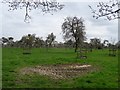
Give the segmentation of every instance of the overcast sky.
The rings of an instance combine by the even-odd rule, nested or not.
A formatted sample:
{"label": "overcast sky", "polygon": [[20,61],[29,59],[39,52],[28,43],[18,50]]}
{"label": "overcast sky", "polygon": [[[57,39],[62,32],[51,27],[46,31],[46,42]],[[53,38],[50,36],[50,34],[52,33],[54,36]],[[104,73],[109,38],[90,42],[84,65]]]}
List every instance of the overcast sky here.
{"label": "overcast sky", "polygon": [[67,16],[71,16],[72,17],[76,16],[80,18],[81,17],[85,20],[86,32],[87,41],[90,41],[88,40],[95,37],[97,38],[101,38],[102,40],[106,39],[111,41],[113,40],[117,41],[118,39],[118,20],[114,20],[110,21],[104,20],[104,18],[96,19],[92,17],[92,14],[90,9],[88,6],[88,5],[92,5],[94,7],[99,2],[75,2],[71,1],[73,2],[62,2],[65,6],[61,11],[55,12],[54,11],[53,15],[49,14],[50,13],[43,15],[43,13],[41,11],[37,10],[32,10],[30,13],[32,19],[30,23],[25,23],[24,21],[25,9],[13,11],[8,11],[9,7],[7,5],[3,4],[2,5],[0,8],[0,10],[2,13],[0,16],[2,20],[0,20],[0,25],[2,25],[2,28],[0,28],[2,32],[2,36],[8,37],[10,36],[14,37],[15,40],[20,40],[23,35],[27,35],[28,33],[32,34],[36,34],[36,36],[43,37],[44,41],[46,39],[47,35],[51,33],[52,32],[57,36],[56,39],[56,41],[63,42],[63,40],[61,26],[64,21],[64,20]]}

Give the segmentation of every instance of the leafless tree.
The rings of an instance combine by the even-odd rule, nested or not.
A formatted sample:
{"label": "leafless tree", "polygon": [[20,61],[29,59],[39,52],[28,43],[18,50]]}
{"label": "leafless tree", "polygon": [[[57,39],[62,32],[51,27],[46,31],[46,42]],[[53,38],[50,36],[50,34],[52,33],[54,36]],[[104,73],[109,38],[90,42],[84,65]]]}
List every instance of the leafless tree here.
{"label": "leafless tree", "polygon": [[8,46],[12,47],[14,44],[14,40],[13,42],[14,38],[12,37],[8,37],[9,42],[8,40]]}
{"label": "leafless tree", "polygon": [[35,37],[34,47],[39,48],[37,47],[42,47],[44,44],[44,39],[43,41],[42,37]]}
{"label": "leafless tree", "polygon": [[101,40],[97,38],[92,38],[94,39],[90,39],[90,42],[93,48],[95,48],[99,49],[101,46]]}
{"label": "leafless tree", "polygon": [[2,37],[2,46],[6,45],[7,43],[8,45],[9,39],[5,37]]}
{"label": "leafless tree", "polygon": [[85,38],[85,34],[86,34],[84,30],[85,30],[85,27],[83,18],[73,17],[67,17],[64,21],[64,23],[62,25],[62,30],[64,38],[65,39],[70,40],[70,39],[75,41],[75,53],[77,51],[78,47],[82,45],[83,41],[87,38]]}
{"label": "leafless tree", "polygon": [[52,44],[56,38],[56,37],[52,32],[50,35],[49,33],[46,41],[49,47],[53,46],[52,45]]}
{"label": "leafless tree", "polygon": [[3,3],[8,4],[9,8],[9,11],[13,10],[22,9],[24,8],[25,10],[25,17],[24,21],[26,22],[30,22],[31,16],[29,14],[30,11],[34,9],[40,9],[43,11],[41,12],[47,13],[51,13],[52,11],[56,11],[61,10],[64,6],[64,5],[59,3],[55,0],[51,1],[52,0],[3,0]]}
{"label": "leafless tree", "polygon": [[101,17],[106,17],[106,20],[109,20],[120,19],[120,0],[111,0],[108,2],[99,2],[97,6],[96,4],[97,10],[93,9],[92,6],[89,5],[90,9],[92,10],[93,16],[93,17],[97,19]]}
{"label": "leafless tree", "polygon": [[30,51],[34,44],[35,40],[35,34],[30,35],[32,34],[27,34],[29,35],[24,35],[20,41],[21,41],[24,52],[25,53],[32,53]]}

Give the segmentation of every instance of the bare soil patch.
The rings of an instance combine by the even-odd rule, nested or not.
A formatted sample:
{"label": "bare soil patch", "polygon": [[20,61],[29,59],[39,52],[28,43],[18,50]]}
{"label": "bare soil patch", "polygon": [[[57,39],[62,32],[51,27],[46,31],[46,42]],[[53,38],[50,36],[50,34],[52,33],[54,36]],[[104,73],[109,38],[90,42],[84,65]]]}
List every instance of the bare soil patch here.
{"label": "bare soil patch", "polygon": [[59,64],[57,65],[44,65],[32,67],[26,67],[20,70],[21,74],[25,75],[28,74],[26,75],[31,74],[36,74],[45,75],[50,77],[54,79],[65,79],[72,78],[80,76],[89,72],[91,72],[95,69],[90,65],[86,65],[76,64]]}

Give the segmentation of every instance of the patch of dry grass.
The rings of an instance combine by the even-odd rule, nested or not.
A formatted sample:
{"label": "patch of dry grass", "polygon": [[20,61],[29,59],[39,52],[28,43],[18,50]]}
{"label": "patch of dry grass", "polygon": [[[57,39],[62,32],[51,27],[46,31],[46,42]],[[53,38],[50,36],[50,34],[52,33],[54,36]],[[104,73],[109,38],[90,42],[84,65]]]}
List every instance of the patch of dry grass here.
{"label": "patch of dry grass", "polygon": [[22,75],[29,74],[35,74],[44,75],[48,76],[53,79],[66,79],[73,78],[78,76],[83,75],[94,70],[92,66],[91,65],[87,65],[75,64],[61,64],[57,65],[43,65],[45,66],[41,65],[43,66],[30,67],[26,67],[20,70],[20,71]]}

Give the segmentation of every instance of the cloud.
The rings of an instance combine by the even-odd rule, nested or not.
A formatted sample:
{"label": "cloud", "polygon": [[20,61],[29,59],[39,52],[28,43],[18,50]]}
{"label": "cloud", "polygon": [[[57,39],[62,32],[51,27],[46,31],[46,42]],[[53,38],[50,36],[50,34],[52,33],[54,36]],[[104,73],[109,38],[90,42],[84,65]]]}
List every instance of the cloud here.
{"label": "cloud", "polygon": [[[20,10],[13,11],[11,12],[7,11],[8,9],[9,8],[5,5],[3,5],[3,9],[2,28],[3,26],[2,31],[3,36],[9,37],[7,36],[12,36],[16,39],[14,40],[19,40],[22,36],[27,34],[29,33],[33,34],[34,32],[37,36],[42,37],[44,38],[42,39],[46,39],[47,35],[52,32],[57,36],[56,40],[60,42],[61,41],[63,41],[62,34],[61,26],[64,21],[64,19],[68,16],[72,16],[83,17],[84,21],[85,19],[86,31],[86,35],[88,39],[88,40],[93,37],[99,37],[105,39],[109,39],[110,37],[117,38],[119,37],[115,35],[118,33],[117,27],[117,20],[111,21],[111,22],[103,20],[102,18],[97,20],[93,18],[92,19],[92,14],[90,9],[89,9],[88,5],[94,5],[97,3],[87,2],[64,2],[65,6],[63,9],[63,10],[56,12],[53,13],[53,15],[49,14],[50,13],[43,15],[43,13],[42,12],[38,10],[34,10],[30,12],[32,19],[31,23],[25,23],[24,20],[25,11],[24,9]],[[0,9],[2,9],[1,7]]]}

